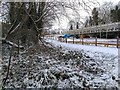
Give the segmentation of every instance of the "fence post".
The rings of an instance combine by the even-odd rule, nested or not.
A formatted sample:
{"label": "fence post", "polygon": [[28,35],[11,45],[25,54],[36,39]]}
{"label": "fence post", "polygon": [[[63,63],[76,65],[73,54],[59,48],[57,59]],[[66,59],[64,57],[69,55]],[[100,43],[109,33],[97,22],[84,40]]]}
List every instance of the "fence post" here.
{"label": "fence post", "polygon": [[58,41],[60,41],[60,39],[61,38],[57,37]]}
{"label": "fence post", "polygon": [[95,46],[97,46],[97,36],[95,39]]}
{"label": "fence post", "polygon": [[66,42],[67,44],[67,38],[65,38]]}
{"label": "fence post", "polygon": [[119,44],[119,36],[117,36],[117,43],[116,47],[118,48]]}
{"label": "fence post", "polygon": [[106,40],[108,36],[108,31],[107,33],[108,29],[106,32]]}
{"label": "fence post", "polygon": [[83,39],[83,34],[82,37],[82,46],[84,44]]}
{"label": "fence post", "polygon": [[73,37],[73,45],[74,43],[74,35]]}
{"label": "fence post", "polygon": [[62,38],[62,42],[66,41],[64,39],[66,38]]}
{"label": "fence post", "polygon": [[81,34],[80,36],[80,45],[81,43]]}

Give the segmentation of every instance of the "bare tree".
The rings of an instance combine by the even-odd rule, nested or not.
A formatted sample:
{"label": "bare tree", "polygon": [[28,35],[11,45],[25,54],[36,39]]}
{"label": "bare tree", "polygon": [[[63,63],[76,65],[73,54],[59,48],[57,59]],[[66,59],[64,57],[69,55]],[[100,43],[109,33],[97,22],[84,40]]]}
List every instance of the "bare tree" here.
{"label": "bare tree", "polygon": [[[60,22],[62,21],[60,20],[62,17],[66,17],[66,19],[70,20],[71,18],[71,16],[78,19],[79,21],[76,22],[82,22],[81,19],[82,19],[81,16],[80,12],[82,8],[83,9],[88,13],[93,5],[98,4],[97,2],[86,0],[87,1],[81,0],[82,1],[76,0],[77,1],[70,0],[69,2],[69,0],[65,2],[61,2],[56,0],[53,1],[55,2],[49,2],[45,1],[47,2],[22,2],[17,3],[13,2],[8,2],[10,3],[4,4],[8,6],[7,8],[8,12],[7,10],[6,12],[9,17],[8,16],[8,21],[10,21],[10,24],[11,26],[7,34],[6,40],[7,39],[8,39],[12,36],[17,38],[17,40],[19,35],[19,39],[25,40],[29,35],[33,37],[35,40],[36,38],[35,43],[37,43],[39,39],[41,39],[42,34],[46,28],[49,29],[50,29],[53,24],[54,23],[56,19]],[[26,30],[27,30],[26,32],[31,32],[29,33],[25,33],[25,29]],[[73,14],[71,15],[70,12],[74,13],[74,16]]]}
{"label": "bare tree", "polygon": [[111,18],[110,14],[111,16],[110,11],[113,7],[113,3],[111,2],[104,2],[104,4],[100,6],[99,11],[98,9],[99,13],[99,16],[100,20],[98,20],[102,23],[100,24],[111,23]]}

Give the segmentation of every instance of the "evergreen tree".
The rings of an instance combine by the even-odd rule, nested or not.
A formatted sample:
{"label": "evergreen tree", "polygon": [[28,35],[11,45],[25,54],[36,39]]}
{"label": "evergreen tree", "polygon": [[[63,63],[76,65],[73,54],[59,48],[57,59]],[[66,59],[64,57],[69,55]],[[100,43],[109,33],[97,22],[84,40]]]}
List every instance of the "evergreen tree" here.
{"label": "evergreen tree", "polygon": [[91,15],[89,18],[89,26],[90,26],[94,25],[92,23],[93,21]]}
{"label": "evergreen tree", "polygon": [[93,25],[98,25],[98,12],[95,7],[92,11],[92,13]]}
{"label": "evergreen tree", "polygon": [[73,30],[73,27],[71,23],[70,30]]}
{"label": "evergreen tree", "polygon": [[119,22],[120,20],[119,15],[120,17],[120,10],[117,5],[114,10],[113,8],[111,11],[111,18],[112,22]]}
{"label": "evergreen tree", "polygon": [[120,22],[120,9],[118,9],[118,22]]}
{"label": "evergreen tree", "polygon": [[88,25],[89,20],[87,19],[86,18],[85,25],[83,26],[87,27]]}
{"label": "evergreen tree", "polygon": [[77,21],[76,29],[79,29],[79,23]]}

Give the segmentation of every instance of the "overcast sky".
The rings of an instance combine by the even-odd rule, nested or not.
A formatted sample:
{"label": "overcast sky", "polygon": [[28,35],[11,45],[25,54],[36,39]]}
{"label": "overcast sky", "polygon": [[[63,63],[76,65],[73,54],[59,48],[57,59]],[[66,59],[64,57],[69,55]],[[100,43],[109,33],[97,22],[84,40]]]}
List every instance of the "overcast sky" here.
{"label": "overcast sky", "polygon": [[117,4],[120,0],[96,0],[101,4],[103,4],[105,2],[113,2],[113,4]]}
{"label": "overcast sky", "polygon": [[[56,29],[60,27],[61,28],[66,29],[68,26],[69,19],[68,21],[65,17],[62,17],[61,20],[62,23],[61,24],[57,23],[56,22],[54,27],[53,25],[53,29]],[[120,0],[97,0],[101,6],[104,2],[112,2],[114,6],[115,5],[118,4],[118,3]],[[89,16],[88,13],[87,13],[84,11],[79,11],[82,13],[80,13],[83,18],[86,18],[86,16]],[[99,5],[95,5],[97,6],[93,6],[95,7],[99,7]],[[92,8],[93,8],[93,7],[92,6]]]}
{"label": "overcast sky", "polygon": [[[55,25],[53,26],[53,29],[56,29],[60,27],[60,28],[63,28],[64,29],[68,27],[68,22],[70,21],[68,20],[64,17],[61,18],[61,24],[57,22],[55,22]],[[112,2],[113,3],[113,5],[116,5],[120,0],[97,0],[100,3],[101,6],[104,2]],[[81,9],[80,14],[82,18],[86,18],[86,16],[88,16],[88,13],[85,12],[85,11],[82,11]],[[59,0],[64,2],[64,0]],[[94,7],[99,7],[99,6],[94,6]],[[88,0],[84,0],[84,1],[88,1]],[[81,0],[78,0],[78,1],[81,1]],[[93,0],[93,1],[96,1],[96,0]],[[71,17],[70,19],[72,19]],[[19,0],[18,0],[19,1]],[[66,1],[66,0],[65,0]],[[92,0],[91,0],[92,1]],[[92,7],[93,8],[93,7]],[[74,14],[74,13],[73,13]]]}

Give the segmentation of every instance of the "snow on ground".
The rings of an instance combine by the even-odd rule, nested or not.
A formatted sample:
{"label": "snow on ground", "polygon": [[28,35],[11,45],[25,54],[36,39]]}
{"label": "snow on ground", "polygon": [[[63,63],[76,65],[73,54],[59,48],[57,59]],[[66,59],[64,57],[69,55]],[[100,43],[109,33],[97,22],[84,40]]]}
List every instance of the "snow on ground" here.
{"label": "snow on ground", "polygon": [[78,44],[80,45],[76,44],[70,44],[62,42],[61,42],[54,40],[50,39],[46,41],[49,42],[56,46],[62,46],[63,48],[67,48],[73,50],[83,50],[89,52],[91,52],[89,54],[92,52],[99,52],[107,54],[115,55],[118,56],[118,48],[114,48],[104,47],[94,46],[86,45],[82,45]]}
{"label": "snow on ground", "polygon": [[[107,83],[103,81],[106,80],[110,83],[111,83],[111,85],[114,83],[116,83],[112,81],[111,77],[114,76],[117,78],[118,78],[118,49],[116,48],[102,47],[96,46],[84,45],[72,44],[61,42],[51,39],[50,39],[45,40],[53,45],[53,46],[58,47],[62,47],[62,49],[67,50],[65,49],[75,51],[80,51],[82,50],[93,59],[96,60],[93,62],[95,62],[99,65],[96,67],[98,67],[104,70],[106,72],[103,75],[99,76],[99,75],[94,78],[94,80],[91,80],[89,83],[95,82],[99,84],[101,83],[104,84],[102,83],[106,84]],[[93,63],[92,60],[91,63]],[[85,73],[84,75],[86,75]],[[90,61],[89,62],[90,64]]]}
{"label": "snow on ground", "polygon": [[[52,87],[64,89],[62,88],[72,88],[76,87],[85,88],[89,87],[90,88],[106,88],[106,90],[109,88],[113,87],[118,87],[118,83],[116,82],[118,74],[118,60],[117,55],[118,57],[117,49],[115,48],[108,48],[95,46],[72,44],[65,43],[50,39],[46,39],[47,42],[52,43],[50,44],[54,46],[57,48],[51,49],[51,48],[48,43],[49,48],[39,44],[39,45],[30,49],[23,53],[21,52],[18,58],[17,54],[16,53],[12,60],[10,74],[8,79],[6,82],[6,87],[13,88],[13,87],[32,88]],[[5,76],[6,70],[6,64],[8,64],[9,58],[9,51],[6,44],[3,47],[3,58],[2,62],[3,68],[2,76],[6,77]],[[114,81],[112,78],[113,76],[115,79]],[[113,89],[110,90],[116,90],[115,88]],[[33,54],[33,51],[37,51],[35,52]],[[90,89],[85,89],[88,90]]]}

